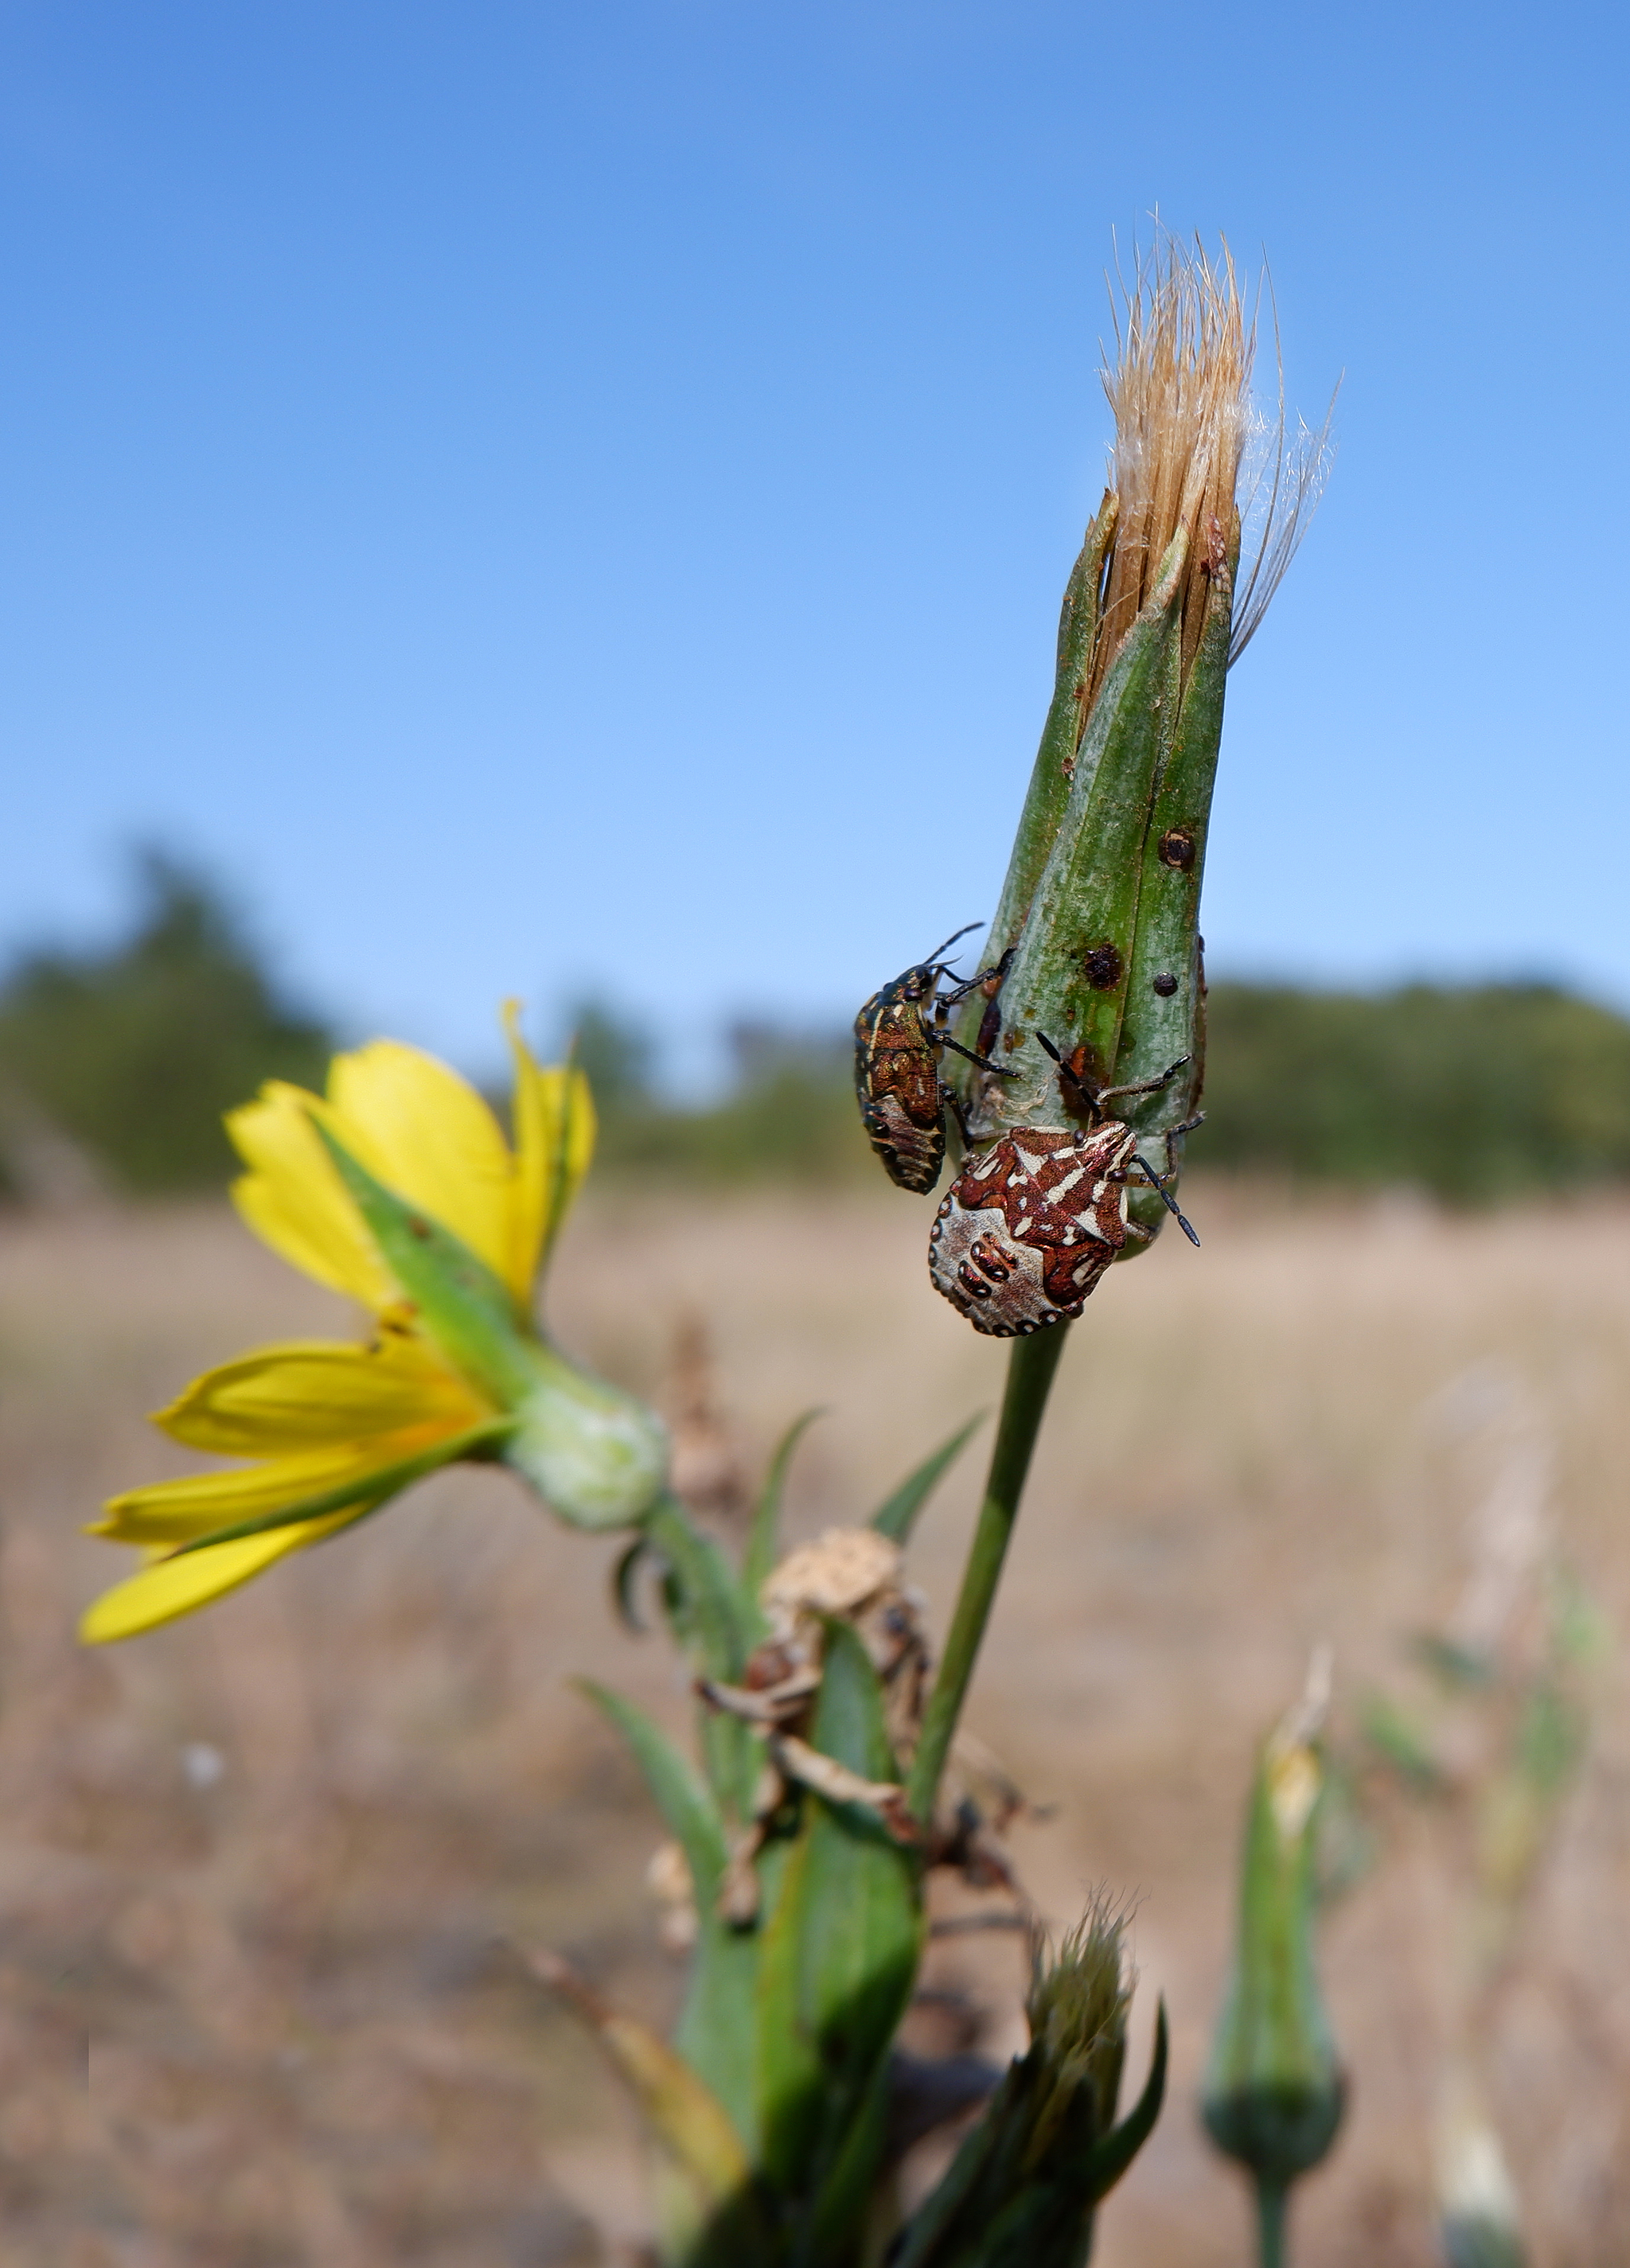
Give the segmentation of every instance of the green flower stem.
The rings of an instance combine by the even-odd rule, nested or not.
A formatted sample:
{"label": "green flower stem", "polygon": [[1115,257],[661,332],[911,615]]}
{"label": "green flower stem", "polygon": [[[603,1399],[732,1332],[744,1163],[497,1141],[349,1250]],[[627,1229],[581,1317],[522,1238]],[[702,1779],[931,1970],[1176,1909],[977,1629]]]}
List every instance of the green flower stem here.
{"label": "green flower stem", "polygon": [[921,1822],[929,1820],[998,1586],[1007,1549],[1068,1326],[1064,1324],[1017,1342],[1011,1351],[1007,1384],[987,1484],[938,1675],[927,1707],[907,1786],[911,1811]]}
{"label": "green flower stem", "polygon": [[1288,2184],[1259,2175],[1256,2182],[1259,2238],[1259,2268],[1286,2268],[1286,2226]]}

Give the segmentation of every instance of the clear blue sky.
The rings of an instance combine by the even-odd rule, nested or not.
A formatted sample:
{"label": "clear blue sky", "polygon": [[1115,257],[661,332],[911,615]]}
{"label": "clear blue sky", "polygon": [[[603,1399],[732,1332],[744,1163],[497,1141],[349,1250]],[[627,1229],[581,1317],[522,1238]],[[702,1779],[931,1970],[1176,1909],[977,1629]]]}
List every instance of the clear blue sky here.
{"label": "clear blue sky", "polygon": [[120,917],[120,845],[153,836],[203,858],[235,884],[292,978],[354,1031],[387,1027],[482,1064],[500,994],[551,1006],[597,983],[674,1032],[679,1062],[732,1010],[828,1020],[993,901],[1046,697],[1058,594],[1101,482],[1107,422],[1095,373],[1110,243],[1149,214],[1272,258],[1293,400],[1316,415],[1343,370],[1336,476],[1293,575],[1233,680],[1205,918],[1214,968],[1322,980],[1545,971],[1630,1000],[1625,608],[1628,18],[1606,6],[964,4],[291,0],[22,0],[0,11],[0,711],[8,789],[0,846],[0,941],[107,933]]}

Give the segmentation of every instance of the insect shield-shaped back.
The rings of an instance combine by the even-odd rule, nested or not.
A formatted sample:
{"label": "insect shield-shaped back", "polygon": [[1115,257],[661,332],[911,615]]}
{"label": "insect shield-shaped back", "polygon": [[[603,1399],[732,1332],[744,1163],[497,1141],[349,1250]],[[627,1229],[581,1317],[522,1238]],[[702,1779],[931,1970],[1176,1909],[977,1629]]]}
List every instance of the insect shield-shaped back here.
{"label": "insect shield-shaped back", "polygon": [[868,998],[855,1020],[855,1088],[863,1125],[875,1154],[896,1185],[922,1195],[932,1189],[943,1165],[946,1145],[945,1109],[959,1107],[940,1077],[940,1055],[947,1045],[963,1052],[941,1027],[944,1012],[993,972],[985,971],[942,995],[938,989],[948,967],[941,956],[977,923],[948,939],[926,961],[910,968]]}
{"label": "insect shield-shaped back", "polygon": [[922,1005],[938,972],[927,966],[909,970],[866,1001],[855,1022],[855,1086],[863,1126],[873,1149],[894,1182],[916,1193],[927,1193],[937,1181],[945,1155],[944,1104],[938,1057],[923,1019]]}
{"label": "insect shield-shaped back", "polygon": [[1125,1123],[1110,1119],[1090,1130],[1023,1129],[1004,1136],[967,1166],[942,1203],[931,1234],[929,1265],[933,1284],[983,1334],[1020,1337],[1074,1316],[1126,1241],[1127,1171],[1136,1138]]}

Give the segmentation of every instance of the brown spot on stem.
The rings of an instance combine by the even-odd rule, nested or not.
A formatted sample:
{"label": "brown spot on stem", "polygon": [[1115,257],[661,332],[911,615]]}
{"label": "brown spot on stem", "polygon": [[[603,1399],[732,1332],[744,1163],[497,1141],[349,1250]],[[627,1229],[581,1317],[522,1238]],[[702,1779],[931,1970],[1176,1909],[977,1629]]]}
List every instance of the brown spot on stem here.
{"label": "brown spot on stem", "polygon": [[1196,855],[1196,846],[1192,833],[1188,828],[1169,829],[1161,838],[1158,847],[1160,858],[1169,866],[1186,872],[1192,868]]}
{"label": "brown spot on stem", "polygon": [[1082,956],[1082,966],[1088,982],[1094,989],[1103,990],[1113,989],[1121,982],[1125,970],[1125,962],[1119,949],[1111,942],[1104,942],[1088,947]]}

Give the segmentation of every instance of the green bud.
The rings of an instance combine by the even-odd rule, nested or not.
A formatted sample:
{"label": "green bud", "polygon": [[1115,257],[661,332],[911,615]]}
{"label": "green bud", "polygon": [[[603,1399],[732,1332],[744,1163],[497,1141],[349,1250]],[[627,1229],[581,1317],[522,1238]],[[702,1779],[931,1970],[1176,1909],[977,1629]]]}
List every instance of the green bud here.
{"label": "green bud", "polygon": [[1267,2189],[1279,2191],[1324,2159],[1343,2117],[1344,2089],[1314,1962],[1315,1845],[1324,1775],[1316,1747],[1292,1725],[1272,1738],[1264,1749],[1250,1799],[1234,1966],[1204,2090],[1204,2121],[1219,2148],[1247,2167]]}
{"label": "green bud", "polygon": [[1026,2054],[1013,2062],[943,2180],[911,2223],[896,2258],[897,2268],[1075,2268],[1089,2256],[1095,2208],[1125,2170],[1153,2127],[1164,2090],[1165,2015],[1159,2017],[1154,2065],[1139,2105],[1117,2127],[1115,2114],[1125,2052],[1129,1992],[1122,1960],[1123,1922],[1098,1908],[1068,1937],[1051,1962],[1036,1962],[1027,2010],[1032,2040]]}
{"label": "green bud", "polygon": [[[1198,924],[1206,827],[1220,743],[1237,537],[1200,578],[1201,632],[1186,675],[1183,667],[1184,599],[1191,584],[1189,537],[1181,530],[1171,544],[1154,594],[1126,635],[1087,721],[1061,817],[1017,934],[999,998],[1001,1024],[996,1055],[1009,1078],[979,1077],[980,1132],[992,1135],[1013,1125],[1059,1126],[1081,1107],[1035,1036],[1044,1032],[1095,1088],[1157,1079],[1180,1062],[1183,1069],[1160,1091],[1115,1106],[1143,1135],[1156,1171],[1168,1169],[1162,1136],[1193,1116],[1204,1066],[1203,985]],[[1157,1194],[1134,1195],[1131,1217],[1154,1230],[1166,1213]]]}
{"label": "green bud", "polygon": [[514,1406],[516,1426],[501,1450],[502,1460],[532,1485],[553,1511],[576,1527],[594,1529],[630,1525],[648,1511],[666,1481],[668,1450],[667,1432],[656,1415],[637,1398],[569,1364],[550,1346],[536,1342],[529,1349],[536,1381]]}
{"label": "green bud", "polygon": [[[1254,335],[1232,268],[1169,245],[1140,274],[1121,316],[1121,360],[1105,380],[1117,423],[1113,485],[1090,526],[1064,600],[1054,693],[989,946],[1006,970],[994,1000],[974,993],[958,1034],[963,1045],[994,1059],[1006,1077],[956,1067],[978,1141],[1022,1125],[1056,1129],[1084,1117],[1085,1101],[1036,1042],[1041,1032],[1093,1089],[1168,1082],[1110,1107],[1140,1135],[1140,1153],[1157,1173],[1180,1167],[1182,1134],[1199,1100],[1205,1055],[1204,980],[1198,912],[1228,666],[1248,642],[1295,546],[1323,475],[1323,439],[1304,435],[1289,464],[1281,448],[1266,512],[1240,591],[1241,522],[1235,498],[1247,428]],[[1129,1219],[1152,1236],[1168,1215],[1158,1192],[1132,1185]],[[1148,1237],[1130,1240],[1120,1257],[1142,1250]]]}

